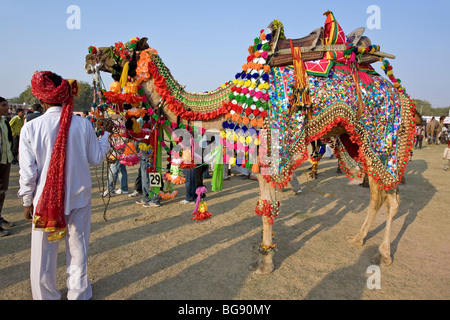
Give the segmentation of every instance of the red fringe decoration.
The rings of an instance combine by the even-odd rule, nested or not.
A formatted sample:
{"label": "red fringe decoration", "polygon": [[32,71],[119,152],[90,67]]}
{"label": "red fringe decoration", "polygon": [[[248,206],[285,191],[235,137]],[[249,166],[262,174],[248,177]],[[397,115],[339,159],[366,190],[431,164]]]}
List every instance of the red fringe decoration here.
{"label": "red fringe decoration", "polygon": [[203,212],[198,211],[191,213],[195,216],[191,219],[198,221],[204,221],[209,219],[212,215],[210,212],[207,211]]}
{"label": "red fringe decoration", "polygon": [[274,218],[278,216],[279,213],[279,209],[280,203],[278,200],[274,205],[274,202],[269,200],[263,200],[259,199],[256,206],[255,211],[256,214],[261,216],[265,216],[269,218],[269,224],[273,225],[274,219]]}
{"label": "red fringe decoration", "polygon": [[180,168],[185,169],[194,169],[197,165],[194,163],[184,163],[184,162],[180,164]]}
{"label": "red fringe decoration", "polygon": [[144,99],[143,97],[129,93],[115,93],[111,91],[106,91],[105,93],[104,91],[104,96],[112,103],[117,105],[120,106],[125,103],[135,106],[140,104]]}
{"label": "red fringe decoration", "polygon": [[232,103],[228,101],[222,101],[222,107],[215,110],[207,112],[199,112],[189,111],[184,108],[182,103],[174,98],[171,94],[167,86],[165,78],[159,74],[158,70],[154,62],[150,62],[148,65],[149,71],[154,80],[156,91],[160,96],[161,98],[165,100],[167,104],[169,109],[178,116],[185,120],[200,121],[206,121],[218,118],[222,115],[228,113],[231,108]]}

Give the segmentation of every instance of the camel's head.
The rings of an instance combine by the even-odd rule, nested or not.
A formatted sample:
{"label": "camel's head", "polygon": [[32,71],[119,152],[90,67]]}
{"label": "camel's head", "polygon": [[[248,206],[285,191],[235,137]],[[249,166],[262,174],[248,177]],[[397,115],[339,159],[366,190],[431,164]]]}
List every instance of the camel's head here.
{"label": "camel's head", "polygon": [[97,49],[95,47],[86,57],[85,71],[89,74],[94,74],[97,67],[99,71],[103,71],[105,72],[112,73],[113,71],[112,67],[115,63],[110,54],[111,50],[110,47],[102,47]]}
{"label": "camel's head", "polygon": [[[89,49],[89,54],[86,55],[86,60],[85,69],[88,74],[92,74],[101,71],[111,73],[113,76],[113,78],[120,77],[121,70],[124,65],[126,61],[115,56],[114,51],[114,46],[108,47],[102,47],[98,48],[91,46]],[[133,47],[134,52],[136,52],[148,49],[149,47],[147,43],[148,38],[142,38],[137,41]]]}

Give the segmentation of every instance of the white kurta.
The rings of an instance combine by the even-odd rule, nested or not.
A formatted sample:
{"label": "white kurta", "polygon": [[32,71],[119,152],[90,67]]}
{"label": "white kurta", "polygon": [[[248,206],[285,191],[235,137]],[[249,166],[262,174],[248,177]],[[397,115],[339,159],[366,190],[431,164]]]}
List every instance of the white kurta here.
{"label": "white kurta", "polygon": [[[66,151],[65,178],[65,211],[67,227],[67,235],[65,239],[66,247],[68,299],[91,299],[92,291],[87,275],[88,248],[89,244],[91,208],[91,179],[89,165],[98,165],[102,163],[110,147],[108,140],[109,134],[105,133],[99,141],[89,120],[73,115],[70,128]],[[59,122],[62,107],[52,107],[43,115],[24,125],[21,132],[19,154],[20,175],[18,196],[22,199],[24,207],[32,204],[36,207],[45,184],[52,151],[59,131]],[[48,243],[47,232],[32,230],[30,277],[33,299],[57,299],[61,297],[56,281],[57,259],[59,242]]]}
{"label": "white kurta", "polygon": [[[62,107],[52,107],[43,115],[25,124],[22,129],[20,137],[19,157],[20,161],[20,188],[17,196],[22,199],[24,207],[33,204],[35,208],[44,187],[53,147],[56,141],[59,129],[59,121]],[[66,175],[65,186],[65,214],[68,215],[72,209],[85,207],[91,199],[91,188],[92,184],[89,165],[97,166],[102,163],[107,152],[110,148],[108,138],[110,133],[106,132],[99,141],[91,124],[86,118],[73,116],[71,123],[67,145],[65,171]]]}

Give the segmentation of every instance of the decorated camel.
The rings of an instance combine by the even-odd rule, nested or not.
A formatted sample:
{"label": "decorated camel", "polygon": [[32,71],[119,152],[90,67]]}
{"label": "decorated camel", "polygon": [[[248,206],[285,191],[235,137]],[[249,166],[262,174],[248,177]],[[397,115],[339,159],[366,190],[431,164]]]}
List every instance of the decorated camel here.
{"label": "decorated camel", "polygon": [[[133,114],[147,113],[153,121],[141,140],[153,145],[147,149],[160,150],[162,138],[147,138],[154,132],[171,136],[172,147],[183,142],[175,132],[180,128],[192,133],[198,132],[198,121],[204,129],[214,129],[218,132],[214,166],[214,178],[221,179],[221,162],[245,167],[257,173],[260,191],[255,213],[262,216],[263,232],[259,259],[251,266],[256,273],[267,274],[274,270],[273,257],[276,247],[272,238],[274,222],[281,209],[276,190],[287,186],[294,170],[309,158],[308,147],[312,141],[324,140],[332,144],[341,167],[349,178],[353,177],[352,169],[358,168],[359,175],[368,174],[370,187],[370,199],[367,217],[356,235],[348,237],[349,243],[362,246],[374,218],[382,204],[386,203],[386,225],[384,237],[373,262],[385,265],[391,264],[390,237],[391,224],[399,206],[398,185],[403,177],[413,143],[415,106],[394,74],[386,57],[395,58],[383,52],[363,36],[364,28],[359,28],[346,36],[331,12],[326,12],[325,26],[313,31],[309,36],[298,39],[286,39],[282,22],[275,20],[255,38],[246,61],[234,79],[209,92],[201,93],[188,93],[174,78],[155,49],[149,47],[146,39],[133,39],[125,44],[117,42],[114,47],[89,47],[90,53],[86,57],[86,71],[94,76],[94,84],[98,86],[100,70],[111,73],[115,81],[109,90],[97,90],[101,100],[94,107],[96,117],[123,116],[129,123],[127,129],[131,136],[137,136],[130,121]],[[176,152],[164,144],[164,148],[170,152],[172,166],[179,165],[181,156],[186,168],[192,168],[192,151],[186,148]],[[380,61],[389,80],[380,76],[370,64]]]}
{"label": "decorated camel", "polygon": [[445,117],[446,116],[441,116],[438,121],[434,116],[426,125],[426,130],[427,143],[430,144],[438,144],[438,136],[442,129]]}

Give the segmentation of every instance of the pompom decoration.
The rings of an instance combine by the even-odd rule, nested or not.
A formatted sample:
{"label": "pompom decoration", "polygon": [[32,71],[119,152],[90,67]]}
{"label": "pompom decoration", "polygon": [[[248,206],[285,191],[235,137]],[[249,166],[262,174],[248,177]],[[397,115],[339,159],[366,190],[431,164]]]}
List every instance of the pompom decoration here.
{"label": "pompom decoration", "polygon": [[95,46],[91,46],[88,48],[89,52],[89,53],[93,54],[97,54],[98,51],[96,47]]}
{"label": "pompom decoration", "polygon": [[140,161],[140,156],[138,155],[127,155],[129,156],[125,156],[121,157],[120,163],[126,166],[132,166],[137,165]]}
{"label": "pompom decoration", "polygon": [[201,195],[207,192],[207,191],[206,187],[202,186],[196,189],[197,199],[195,208],[192,214],[194,215],[193,220],[200,221],[204,221],[209,219],[212,215],[211,213],[207,211],[208,207],[205,201],[201,199]]}
{"label": "pompom decoration", "polygon": [[180,165],[182,161],[182,159],[178,158],[172,160],[170,168],[170,171],[165,174],[163,179],[174,184],[181,184],[185,183],[185,179],[183,174],[181,170],[180,169]]}
{"label": "pompom decoration", "polygon": [[166,192],[160,191],[159,194],[160,197],[165,200],[169,200],[174,198],[178,193],[178,192],[179,191],[175,190],[171,192]]}

